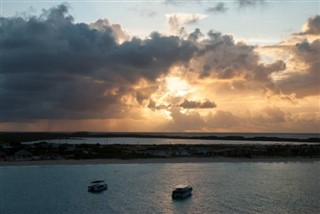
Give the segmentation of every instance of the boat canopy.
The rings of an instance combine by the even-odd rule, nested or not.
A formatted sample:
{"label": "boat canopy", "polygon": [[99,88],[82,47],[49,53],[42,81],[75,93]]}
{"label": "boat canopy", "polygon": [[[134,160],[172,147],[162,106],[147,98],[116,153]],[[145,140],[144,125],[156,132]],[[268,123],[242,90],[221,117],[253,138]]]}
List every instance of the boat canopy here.
{"label": "boat canopy", "polygon": [[101,183],[105,181],[103,180],[98,180],[90,182],[94,184],[97,183]]}
{"label": "boat canopy", "polygon": [[190,186],[181,184],[176,186],[175,185],[175,189],[181,189],[190,188],[188,187]]}

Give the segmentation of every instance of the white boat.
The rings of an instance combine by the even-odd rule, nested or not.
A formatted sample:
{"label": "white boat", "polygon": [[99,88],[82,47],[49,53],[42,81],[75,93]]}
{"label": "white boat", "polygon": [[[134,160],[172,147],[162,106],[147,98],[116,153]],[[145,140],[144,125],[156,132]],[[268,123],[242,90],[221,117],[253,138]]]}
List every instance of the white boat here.
{"label": "white boat", "polygon": [[95,180],[97,181],[92,181],[88,187],[88,192],[100,192],[104,190],[107,190],[108,189],[108,185],[103,181],[105,180]]}
{"label": "white boat", "polygon": [[175,199],[184,199],[192,195],[192,192],[193,188],[191,186],[187,185],[179,185],[177,186],[176,186],[172,193],[172,198]]}

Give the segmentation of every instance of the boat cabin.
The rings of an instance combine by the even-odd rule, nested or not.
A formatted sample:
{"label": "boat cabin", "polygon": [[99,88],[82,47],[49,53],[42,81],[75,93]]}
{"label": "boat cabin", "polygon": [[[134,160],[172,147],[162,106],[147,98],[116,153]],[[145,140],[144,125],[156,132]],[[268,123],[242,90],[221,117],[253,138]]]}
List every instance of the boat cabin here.
{"label": "boat cabin", "polygon": [[193,188],[191,186],[187,185],[180,185],[176,186],[172,193],[172,198],[175,199],[183,199],[187,198],[192,195],[192,192]]}
{"label": "boat cabin", "polygon": [[104,181],[105,180],[95,180],[97,181],[92,181],[88,187],[88,192],[100,192],[104,190],[107,190],[108,186]]}

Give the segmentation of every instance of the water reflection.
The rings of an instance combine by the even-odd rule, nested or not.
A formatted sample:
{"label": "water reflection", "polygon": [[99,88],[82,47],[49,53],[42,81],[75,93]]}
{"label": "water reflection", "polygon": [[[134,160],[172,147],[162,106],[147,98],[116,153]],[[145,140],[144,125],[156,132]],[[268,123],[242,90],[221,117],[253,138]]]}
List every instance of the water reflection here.
{"label": "water reflection", "polygon": [[[120,164],[98,165],[70,166],[13,167],[4,167],[0,169],[2,173],[0,187],[2,197],[1,201],[2,205],[1,213],[114,213],[261,213],[316,213],[320,208],[319,162],[261,163],[252,163],[212,163],[142,164]],[[172,201],[171,194],[174,186],[181,184],[190,184],[193,188],[193,196],[181,201]],[[104,179],[108,183],[109,189],[99,194],[88,194],[87,189],[88,182],[97,179]]]}
{"label": "water reflection", "polygon": [[[180,144],[262,144],[260,145],[267,144],[293,144],[297,145],[304,144],[313,144],[315,143],[301,142],[292,142],[270,141],[250,141],[228,140],[208,140],[186,139],[176,139],[154,138],[130,138],[120,137],[118,138],[82,138],[60,139],[56,139],[46,140],[46,142],[50,143],[63,144],[67,143],[68,144],[96,144],[98,143],[102,145],[120,144],[143,145],[151,145],[155,144],[157,145]],[[37,143],[42,141],[34,141],[32,142],[27,142],[27,144]]]}

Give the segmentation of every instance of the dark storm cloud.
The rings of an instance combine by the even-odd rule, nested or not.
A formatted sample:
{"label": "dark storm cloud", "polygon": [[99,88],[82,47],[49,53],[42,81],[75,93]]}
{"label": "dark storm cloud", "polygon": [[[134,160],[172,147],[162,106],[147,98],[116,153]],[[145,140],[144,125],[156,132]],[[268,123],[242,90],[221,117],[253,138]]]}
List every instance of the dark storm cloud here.
{"label": "dark storm cloud", "polygon": [[[153,110],[158,110],[165,109],[169,110],[173,108],[177,108],[179,107],[185,109],[211,109],[216,107],[216,104],[212,101],[208,100],[202,101],[193,101],[195,100],[190,101],[186,99],[185,99],[181,102],[182,101],[178,102],[177,100],[171,100],[173,101],[172,103],[167,105],[161,104],[157,104],[154,100],[150,99],[149,101],[148,108],[152,109]],[[181,97],[179,97],[179,99],[184,99]]]}
{"label": "dark storm cloud", "polygon": [[195,42],[197,42],[199,39],[200,38],[204,36],[204,34],[202,34],[199,28],[196,28],[194,32],[190,33],[188,36],[188,40]]}
{"label": "dark storm cloud", "polygon": [[148,106],[146,106],[152,110],[157,110],[168,109],[172,107],[172,105],[157,104],[154,100],[150,99],[149,102]]}
{"label": "dark storm cloud", "polygon": [[179,105],[179,106],[185,109],[204,109],[215,108],[216,106],[216,104],[215,103],[208,100],[204,101],[205,102],[197,101],[190,101],[186,99]]}
{"label": "dark storm cloud", "polygon": [[103,31],[111,29],[114,37],[117,41],[118,43],[119,41],[120,40],[124,40],[124,41],[129,39],[130,37],[127,33],[123,31],[121,25],[117,24],[112,24],[106,19],[100,19],[95,22],[96,23],[91,23],[89,26],[94,29],[101,31]]}
{"label": "dark storm cloud", "polygon": [[286,69],[286,65],[283,61],[279,60],[275,62],[270,64],[259,64],[255,69],[255,71],[252,77],[254,80],[259,81],[265,82],[267,81],[271,81],[270,79],[270,75],[273,73],[282,71]]}
{"label": "dark storm cloud", "polygon": [[[72,16],[68,15],[68,9],[64,4],[46,11],[38,17],[33,17],[26,19],[20,17],[6,18],[1,18],[2,50],[1,54],[2,62],[1,84],[2,90],[1,99],[2,121],[17,121],[37,119],[89,119],[118,118],[130,112],[130,107],[124,100],[128,95],[139,104],[144,106],[149,99],[148,108],[153,109],[170,109],[177,121],[184,122],[183,115],[172,108],[183,108],[192,105],[202,108],[215,108],[214,102],[186,101],[181,103],[184,98],[170,105],[157,104],[149,98],[158,88],[156,79],[168,73],[170,68],[175,65],[181,65],[195,72],[199,72],[199,77],[237,80],[244,80],[239,84],[232,84],[237,91],[243,88],[270,90],[279,93],[290,94],[295,93],[298,98],[319,94],[319,66],[320,41],[316,40],[312,42],[302,41],[292,48],[293,56],[307,65],[306,71],[292,72],[276,83],[271,79],[272,74],[285,70],[287,65],[281,60],[266,64],[260,62],[260,58],[254,47],[240,42],[236,43],[231,35],[223,35],[218,32],[210,31],[204,39],[198,39],[204,36],[199,29],[184,37],[166,36],[153,32],[148,39],[130,38],[122,29],[120,25],[112,24],[106,19],[90,24],[74,23]],[[187,119],[199,119],[199,123],[203,123],[197,114],[189,113]],[[137,89],[137,86],[141,80],[145,81],[149,86]]]}
{"label": "dark storm cloud", "polygon": [[294,71],[286,76],[287,77],[280,80],[276,83],[277,87],[285,94],[290,94],[294,93],[297,98],[302,98],[308,96],[319,95],[320,89],[320,78],[319,80],[320,72],[320,40],[318,39],[310,43],[306,40],[296,44],[292,49],[292,53],[293,53],[296,60],[302,62],[306,65],[306,69],[301,71],[301,70]]}
{"label": "dark storm cloud", "polygon": [[138,89],[135,90],[135,95],[136,99],[140,105],[141,104],[142,104],[144,100],[145,100],[149,99],[152,94],[157,91],[158,87],[157,85],[149,85],[149,86]]}
{"label": "dark storm cloud", "polygon": [[310,34],[319,35],[320,33],[320,15],[315,15],[317,16],[311,17],[308,19],[306,24],[305,25],[305,29],[304,31],[297,34],[298,35],[305,35]]}
{"label": "dark storm cloud", "polygon": [[143,78],[152,81],[161,75],[167,73],[169,67],[176,63],[188,62],[198,48],[188,41],[181,41],[178,37],[172,36],[167,37],[155,32],[151,34],[149,39],[142,40],[137,38],[135,38],[130,41],[125,42],[116,48],[112,49],[105,60],[110,63],[111,70],[117,71],[111,74],[121,78],[126,78],[132,82],[136,82],[138,79]]}
{"label": "dark storm cloud", "polygon": [[[154,33],[146,40],[135,38],[129,41],[128,36],[122,29],[120,25],[110,24],[108,20],[101,20],[89,25],[82,23],[73,23],[73,17],[67,14],[69,9],[64,5],[59,6],[45,11],[38,17],[33,17],[26,19],[19,17],[1,18],[1,28],[3,48],[1,55],[3,61],[2,84],[2,121],[9,121],[35,119],[88,119],[121,117],[122,112],[128,108],[121,101],[123,96],[132,93],[134,84],[143,79],[152,82],[161,75],[166,74],[171,66],[177,63],[187,63],[198,48],[189,41],[182,41],[179,37],[169,36],[164,36],[158,33]],[[137,100],[143,100],[145,95],[137,93]],[[125,41],[120,45],[119,40]]]}
{"label": "dark storm cloud", "polygon": [[[282,77],[282,78],[274,82],[272,90],[274,93],[280,95],[283,99],[287,99],[296,103],[296,99],[302,98],[310,96],[315,96],[319,95],[320,87],[320,81],[319,77],[320,73],[320,40],[316,39],[311,42],[306,39],[311,35],[319,34],[320,24],[320,16],[317,15],[309,18],[304,26],[305,31],[298,33],[293,35],[303,35],[302,38],[298,36],[294,39],[300,39],[300,41],[294,45],[273,45],[266,48],[284,49],[287,53],[291,55],[292,59],[287,61],[293,65],[292,67],[286,68],[286,73]],[[285,65],[280,62],[275,62],[276,67],[285,69]],[[273,74],[272,70],[273,65],[269,69]],[[277,68],[274,69],[278,70]]]}
{"label": "dark storm cloud", "polygon": [[207,8],[206,11],[212,13],[223,13],[227,11],[228,9],[225,5],[224,3],[220,2],[218,3],[216,3],[215,6]]}
{"label": "dark storm cloud", "polygon": [[271,73],[282,71],[286,68],[286,64],[281,60],[268,64],[261,63],[259,54],[255,52],[255,47],[241,42],[235,43],[232,36],[228,35],[223,35],[220,33],[211,31],[208,33],[209,39],[201,41],[199,46],[203,48],[199,52],[199,53],[195,67],[193,70],[199,70],[201,78],[213,77],[221,79],[231,79],[237,77],[243,78],[250,81],[265,83],[265,87],[271,87]]}

